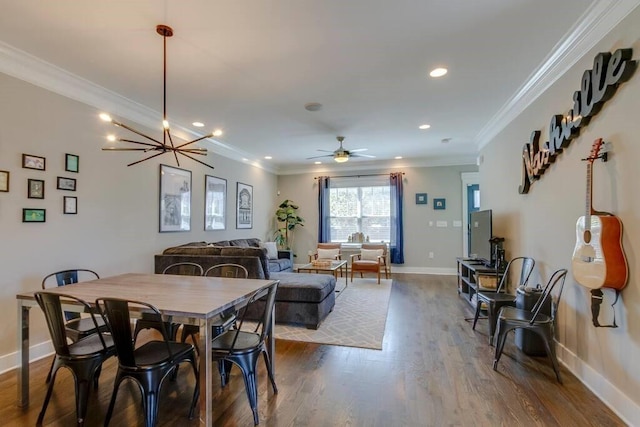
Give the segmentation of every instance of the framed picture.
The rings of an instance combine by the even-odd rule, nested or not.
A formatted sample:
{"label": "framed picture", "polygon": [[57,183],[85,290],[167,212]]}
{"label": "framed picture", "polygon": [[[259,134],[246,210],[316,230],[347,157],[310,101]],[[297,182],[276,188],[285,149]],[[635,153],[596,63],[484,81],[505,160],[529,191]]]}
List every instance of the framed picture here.
{"label": "framed picture", "polygon": [[76,179],[70,178],[61,177],[57,177],[57,189],[61,190],[70,191],[76,191]]}
{"label": "framed picture", "polygon": [[28,192],[27,197],[31,199],[44,199],[45,193],[45,184],[44,180],[28,179]]}
{"label": "framed picture", "polygon": [[427,193],[416,193],[415,196],[415,203],[418,204],[427,204],[428,197],[427,199]]}
{"label": "framed picture", "polygon": [[205,175],[205,230],[224,230],[226,227],[226,206],[227,180],[213,176]]}
{"label": "framed picture", "polygon": [[63,199],[63,213],[66,214],[77,214],[77,197],[71,196],[64,196]]}
{"label": "framed picture", "polygon": [[159,232],[191,231],[191,218],[190,213],[191,203],[191,188],[192,184],[191,171],[160,164],[160,171],[159,210]]}
{"label": "framed picture", "polygon": [[236,212],[236,229],[252,229],[253,198],[253,186],[237,182]]}
{"label": "framed picture", "polygon": [[22,154],[22,167],[30,169],[42,170],[42,171],[46,170],[46,159],[43,157],[26,154]]}
{"label": "framed picture", "polygon": [[0,170],[0,192],[9,192],[9,182],[10,174],[8,171]]}
{"label": "framed picture", "polygon": [[46,209],[41,209],[23,208],[23,215],[22,222],[46,222]]}
{"label": "framed picture", "polygon": [[444,198],[434,198],[433,201],[434,210],[445,210],[446,208],[446,199]]}
{"label": "framed picture", "polygon": [[79,156],[67,153],[66,155],[65,153],[65,171],[77,173],[79,172]]}

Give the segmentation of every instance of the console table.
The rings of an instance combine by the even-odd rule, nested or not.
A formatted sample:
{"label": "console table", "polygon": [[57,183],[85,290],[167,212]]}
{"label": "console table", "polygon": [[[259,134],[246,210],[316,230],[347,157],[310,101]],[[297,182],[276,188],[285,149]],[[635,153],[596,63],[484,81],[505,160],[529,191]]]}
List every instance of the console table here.
{"label": "console table", "polygon": [[482,262],[461,258],[457,258],[457,287],[458,294],[475,307],[476,303],[476,293],[479,291],[494,291],[502,276],[502,272],[496,272],[496,269],[487,267]]}

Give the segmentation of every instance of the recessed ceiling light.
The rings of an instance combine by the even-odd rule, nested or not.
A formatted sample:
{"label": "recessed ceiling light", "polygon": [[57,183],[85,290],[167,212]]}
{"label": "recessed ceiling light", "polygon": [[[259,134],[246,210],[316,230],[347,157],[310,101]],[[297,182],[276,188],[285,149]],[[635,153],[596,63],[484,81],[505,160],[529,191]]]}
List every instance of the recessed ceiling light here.
{"label": "recessed ceiling light", "polygon": [[445,68],[435,68],[435,69],[431,71],[429,75],[434,78],[441,77],[447,74],[448,70]]}
{"label": "recessed ceiling light", "polygon": [[397,156],[394,158],[398,160],[404,158],[401,156]]}
{"label": "recessed ceiling light", "polygon": [[271,160],[272,158],[272,156],[265,156],[264,158],[267,160]]}
{"label": "recessed ceiling light", "polygon": [[315,160],[314,164],[318,165],[323,163],[320,161],[316,161]]}
{"label": "recessed ceiling light", "polygon": [[223,133],[224,132],[220,129],[215,129],[217,130],[214,130],[212,134],[214,135],[212,136],[218,137],[222,135]]}
{"label": "recessed ceiling light", "polygon": [[313,102],[309,103],[306,103],[304,107],[307,111],[314,112],[318,111],[322,109],[322,104],[321,104],[317,102]]}
{"label": "recessed ceiling light", "polygon": [[441,141],[441,143],[448,143],[450,142],[452,138],[443,138]]}
{"label": "recessed ceiling light", "polygon": [[423,130],[428,129],[432,126],[428,124],[424,124],[419,126],[419,129]]}
{"label": "recessed ceiling light", "polygon": [[200,122],[196,122],[198,121],[194,122],[191,124],[195,127],[204,127],[204,123]]}
{"label": "recessed ceiling light", "polygon": [[244,158],[241,159],[246,162],[247,161],[250,159]]}

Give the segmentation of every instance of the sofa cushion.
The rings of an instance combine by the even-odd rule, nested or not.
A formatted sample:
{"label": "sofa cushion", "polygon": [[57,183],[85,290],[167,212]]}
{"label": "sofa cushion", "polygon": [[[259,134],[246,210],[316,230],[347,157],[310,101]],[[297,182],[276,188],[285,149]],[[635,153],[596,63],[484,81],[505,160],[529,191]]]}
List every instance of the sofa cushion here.
{"label": "sofa cushion", "polygon": [[267,252],[265,248],[253,247],[238,247],[231,246],[227,247],[222,247],[221,250],[220,255],[225,256],[254,256],[259,258],[266,277],[268,280],[270,277],[268,260],[267,256]]}
{"label": "sofa cushion", "polygon": [[270,260],[274,260],[278,258],[278,251],[277,246],[275,242],[265,242],[263,246],[267,249],[267,255]]}
{"label": "sofa cushion", "polygon": [[276,295],[276,302],[290,301],[316,303],[322,301],[331,293],[335,290],[336,280],[334,276],[326,274],[306,274],[286,272],[271,273],[271,279],[276,280],[280,280]]}
{"label": "sofa cushion", "polygon": [[231,246],[229,241],[227,240],[222,240],[224,241],[213,242],[208,245],[215,246]]}
{"label": "sofa cushion", "polygon": [[256,238],[248,238],[244,239],[238,239],[230,240],[229,242],[229,246],[248,247],[260,247],[261,242],[260,239]]}
{"label": "sofa cushion", "polygon": [[340,253],[340,249],[324,249],[318,248],[317,251],[317,259],[328,259],[335,260],[338,256]]}
{"label": "sofa cushion", "polygon": [[206,243],[202,246],[189,245],[185,245],[174,247],[168,248],[163,251],[163,255],[221,255],[221,247],[208,246]]}
{"label": "sofa cushion", "polygon": [[276,259],[268,259],[269,272],[273,272],[292,271],[293,267],[293,262],[288,258],[280,258]]}
{"label": "sofa cushion", "polygon": [[361,260],[377,261],[379,256],[383,256],[383,249],[361,249]]}

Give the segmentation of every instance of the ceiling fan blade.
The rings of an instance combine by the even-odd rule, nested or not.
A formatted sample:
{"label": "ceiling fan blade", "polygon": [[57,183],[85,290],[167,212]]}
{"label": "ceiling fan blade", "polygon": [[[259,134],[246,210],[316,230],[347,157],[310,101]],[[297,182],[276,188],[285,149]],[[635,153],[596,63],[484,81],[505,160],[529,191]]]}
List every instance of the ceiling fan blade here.
{"label": "ceiling fan blade", "polygon": [[335,152],[331,150],[317,149],[317,151],[330,153],[334,153]]}
{"label": "ceiling fan blade", "polygon": [[361,148],[359,149],[358,149],[348,150],[353,153],[354,152],[359,152],[366,151],[369,149],[367,148]]}
{"label": "ceiling fan blade", "polygon": [[333,157],[333,154],[327,154],[329,155],[324,155],[309,157],[305,159],[313,159],[325,157]]}
{"label": "ceiling fan blade", "polygon": [[374,158],[377,157],[373,155],[361,154],[351,154],[352,157],[363,157],[370,158]]}

